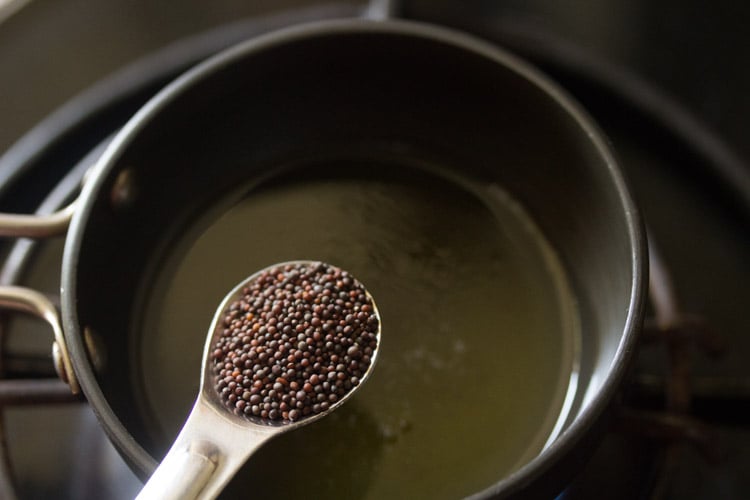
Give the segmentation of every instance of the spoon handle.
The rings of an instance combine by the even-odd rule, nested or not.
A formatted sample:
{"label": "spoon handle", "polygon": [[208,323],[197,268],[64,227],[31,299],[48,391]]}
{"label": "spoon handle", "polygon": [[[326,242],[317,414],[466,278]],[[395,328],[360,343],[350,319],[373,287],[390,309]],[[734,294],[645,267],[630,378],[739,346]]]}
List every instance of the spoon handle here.
{"label": "spoon handle", "polygon": [[155,499],[197,499],[216,468],[217,462],[210,450],[199,450],[200,446],[194,446],[190,448],[183,448],[171,451],[165,458],[156,470],[137,497],[138,500]]}
{"label": "spoon handle", "polygon": [[137,497],[137,500],[172,500],[211,499],[216,498],[236,472],[246,461],[249,456],[275,433],[262,430],[250,433],[247,427],[242,427],[216,409],[210,406],[200,395],[182,430],[170,450]]}

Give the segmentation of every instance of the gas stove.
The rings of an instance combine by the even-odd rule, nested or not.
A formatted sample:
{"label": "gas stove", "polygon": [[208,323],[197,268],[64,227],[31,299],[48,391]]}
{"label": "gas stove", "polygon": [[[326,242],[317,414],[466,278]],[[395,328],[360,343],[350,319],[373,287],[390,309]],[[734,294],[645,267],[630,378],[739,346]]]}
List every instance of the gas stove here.
{"label": "gas stove", "polygon": [[[707,11],[697,2],[607,0],[599,3],[526,1],[480,2],[419,1],[322,4],[305,1],[263,2],[185,2],[177,13],[169,3],[110,0],[106,2],[0,2],[0,67],[5,68],[0,103],[0,211],[17,213],[50,212],[73,197],[85,173],[113,133],[155,92],[186,68],[233,43],[277,28],[316,19],[388,15],[435,23],[467,31],[505,47],[535,64],[574,95],[599,123],[611,141],[645,216],[651,250],[650,309],[632,374],[619,395],[618,406],[605,438],[573,483],[560,495],[564,498],[628,498],[741,498],[750,495],[750,349],[747,282],[750,277],[750,168],[746,163],[750,150],[743,133],[750,127],[750,101],[744,97],[750,78],[746,63],[750,41],[742,20],[750,18],[750,6],[724,1]],[[23,317],[8,316],[2,324],[0,498],[132,498],[142,485],[109,443],[88,405],[56,378],[49,353],[50,337],[45,326]],[[26,284],[53,296],[58,293],[62,240],[2,240],[0,282]]]}

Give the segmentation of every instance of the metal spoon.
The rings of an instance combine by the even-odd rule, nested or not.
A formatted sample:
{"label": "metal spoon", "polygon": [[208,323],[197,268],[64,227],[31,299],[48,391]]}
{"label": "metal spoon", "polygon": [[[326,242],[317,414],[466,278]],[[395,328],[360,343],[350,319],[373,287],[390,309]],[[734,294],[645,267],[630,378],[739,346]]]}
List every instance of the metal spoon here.
{"label": "metal spoon", "polygon": [[377,345],[372,354],[370,364],[359,383],[326,410],[304,417],[296,421],[277,421],[245,418],[234,414],[223,404],[214,384],[211,355],[214,345],[223,328],[223,319],[228,307],[243,295],[243,288],[255,280],[265,271],[285,265],[318,264],[311,261],[293,261],[273,265],[259,271],[240,283],[228,293],[217,309],[209,330],[203,352],[200,390],[192,411],[170,450],[138,496],[138,500],[193,499],[210,499],[215,498],[249,457],[266,442],[273,437],[316,421],[324,417],[347,401],[369,376],[375,363],[380,344],[380,319],[376,305],[369,293],[365,292],[373,307],[372,313],[378,320],[376,337]]}

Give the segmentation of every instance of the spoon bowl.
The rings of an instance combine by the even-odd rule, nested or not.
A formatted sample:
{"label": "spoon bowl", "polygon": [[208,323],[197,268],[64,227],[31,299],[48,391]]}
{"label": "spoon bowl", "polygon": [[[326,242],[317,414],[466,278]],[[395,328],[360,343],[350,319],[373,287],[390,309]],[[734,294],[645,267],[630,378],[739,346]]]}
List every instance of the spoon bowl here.
{"label": "spoon bowl", "polygon": [[372,308],[370,315],[378,321],[375,336],[376,345],[371,354],[369,364],[359,381],[326,408],[295,419],[273,419],[245,414],[231,410],[222,399],[216,386],[217,378],[212,354],[226,328],[225,321],[231,306],[244,296],[249,286],[272,271],[320,266],[341,271],[333,266],[313,261],[298,260],[271,265],[255,273],[241,282],[228,293],[218,307],[209,329],[203,351],[200,390],[194,406],[183,427],[166,456],[139,494],[137,499],[208,499],[215,498],[252,454],[271,438],[280,434],[303,426],[325,417],[348,400],[369,377],[375,364],[380,344],[381,323],[377,307],[372,297],[362,285],[355,281],[363,291]]}

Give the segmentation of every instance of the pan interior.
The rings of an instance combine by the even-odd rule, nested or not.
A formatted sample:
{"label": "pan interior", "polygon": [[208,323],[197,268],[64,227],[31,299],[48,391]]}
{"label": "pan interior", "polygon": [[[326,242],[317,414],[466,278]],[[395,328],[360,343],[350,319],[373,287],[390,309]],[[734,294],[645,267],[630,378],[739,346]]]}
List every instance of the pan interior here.
{"label": "pan interior", "polygon": [[162,457],[179,430],[197,395],[202,348],[211,318],[225,293],[248,275],[275,262],[298,259],[324,260],[351,272],[372,292],[381,312],[383,329],[380,359],[370,380],[347,404],[322,421],[271,442],[250,460],[228,489],[262,498],[305,497],[312,490],[321,498],[381,498],[386,497],[457,498],[486,488],[539,454],[564,424],[577,388],[581,335],[577,303],[565,273],[551,245],[517,202],[495,183],[470,178],[429,163],[400,164],[350,160],[291,167],[241,190],[203,213],[155,259],[154,271],[142,287],[140,321],[134,324],[132,359],[137,360],[133,380],[137,412],[148,430],[152,456]]}

